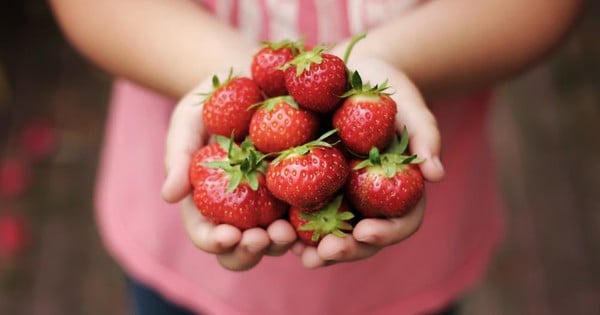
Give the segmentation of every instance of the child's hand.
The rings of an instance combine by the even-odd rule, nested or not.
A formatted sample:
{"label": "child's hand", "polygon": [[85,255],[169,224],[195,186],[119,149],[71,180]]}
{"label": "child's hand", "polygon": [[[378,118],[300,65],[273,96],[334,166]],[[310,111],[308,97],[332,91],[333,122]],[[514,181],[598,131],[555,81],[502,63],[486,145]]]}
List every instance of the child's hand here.
{"label": "child's hand", "polygon": [[[197,248],[206,252],[215,254],[219,262],[226,268],[232,270],[246,270],[255,266],[264,255],[280,255],[286,252],[296,239],[296,234],[291,225],[285,220],[278,220],[271,224],[267,229],[257,228],[250,229],[243,232],[231,225],[214,225],[203,217],[194,204],[191,197],[191,188],[188,177],[188,171],[193,153],[208,141],[206,132],[202,123],[202,109],[200,93],[206,93],[212,89],[211,80],[206,80],[182,98],[173,111],[167,136],[165,163],[167,175],[162,190],[162,198],[168,202],[181,202],[185,228],[190,238]],[[225,77],[228,72],[223,72],[218,77]]]}
{"label": "child's hand", "polygon": [[[444,175],[444,170],[439,159],[441,147],[440,134],[434,117],[427,107],[419,92],[412,82],[401,72],[382,60],[370,58],[361,58],[350,57],[349,70],[358,70],[364,82],[369,81],[374,85],[383,83],[387,78],[390,88],[391,96],[396,102],[398,107],[397,122],[397,130],[407,127],[409,134],[410,152],[426,160],[419,166],[426,180],[432,182],[440,181]],[[299,242],[294,245],[291,251],[300,256],[304,267],[313,268],[328,265],[339,262],[344,262],[364,259],[374,255],[382,248],[398,243],[407,238],[417,231],[423,219],[425,208],[424,197],[413,210],[403,217],[390,219],[363,219],[355,227],[351,235],[341,238],[331,235],[326,236],[320,243],[317,248],[305,246]]]}

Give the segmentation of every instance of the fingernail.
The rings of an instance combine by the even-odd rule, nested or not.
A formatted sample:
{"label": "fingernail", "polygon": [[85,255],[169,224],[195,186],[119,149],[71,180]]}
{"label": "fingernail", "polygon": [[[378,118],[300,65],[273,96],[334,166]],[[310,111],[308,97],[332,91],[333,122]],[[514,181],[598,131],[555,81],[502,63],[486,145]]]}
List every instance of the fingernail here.
{"label": "fingernail", "polygon": [[361,235],[356,235],[354,236],[357,241],[365,243],[371,243],[376,240],[375,236],[371,235],[365,235],[359,236]]}
{"label": "fingernail", "polygon": [[263,248],[259,246],[251,245],[246,245],[245,247],[246,251],[253,254],[257,254],[263,251]]}

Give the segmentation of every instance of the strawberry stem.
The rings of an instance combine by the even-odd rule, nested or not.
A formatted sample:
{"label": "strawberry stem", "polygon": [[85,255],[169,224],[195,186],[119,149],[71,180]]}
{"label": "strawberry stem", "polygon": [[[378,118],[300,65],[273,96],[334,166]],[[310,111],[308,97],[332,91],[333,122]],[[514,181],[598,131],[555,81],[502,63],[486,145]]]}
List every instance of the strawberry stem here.
{"label": "strawberry stem", "polygon": [[366,33],[361,33],[356,36],[352,38],[345,51],[343,58],[344,63],[347,64],[350,54],[356,43],[366,37]]}

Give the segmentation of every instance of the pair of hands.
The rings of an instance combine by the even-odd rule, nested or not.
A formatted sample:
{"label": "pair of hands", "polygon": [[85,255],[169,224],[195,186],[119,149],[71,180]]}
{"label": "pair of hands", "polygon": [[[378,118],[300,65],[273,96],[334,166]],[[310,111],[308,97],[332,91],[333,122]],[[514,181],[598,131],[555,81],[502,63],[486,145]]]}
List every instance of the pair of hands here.
{"label": "pair of hands", "polygon": [[[299,257],[305,268],[315,268],[341,262],[353,261],[368,258],[383,248],[400,242],[417,231],[423,219],[425,208],[425,198],[409,213],[401,218],[385,219],[363,219],[354,228],[352,233],[342,238],[331,235],[326,236],[317,247],[307,246],[297,240],[294,228],[284,219],[277,220],[265,229],[257,228],[242,231],[230,225],[214,225],[203,217],[193,203],[188,176],[188,170],[192,154],[208,141],[208,135],[201,122],[202,106],[198,106],[200,94],[212,90],[211,80],[207,78],[180,100],[173,111],[167,136],[165,161],[167,174],[162,191],[162,199],[172,203],[181,202],[183,219],[187,234],[198,249],[215,255],[222,266],[231,270],[248,270],[258,264],[264,255],[277,256],[285,254],[289,250]],[[429,110],[415,85],[401,72],[381,59],[356,57],[350,60],[349,69],[358,70],[364,82],[369,81],[373,84],[379,84],[387,79],[398,107],[397,130],[407,126],[411,151],[426,160],[419,165],[426,180],[432,182],[440,181],[445,174],[439,158],[441,146],[441,141],[435,118]]]}

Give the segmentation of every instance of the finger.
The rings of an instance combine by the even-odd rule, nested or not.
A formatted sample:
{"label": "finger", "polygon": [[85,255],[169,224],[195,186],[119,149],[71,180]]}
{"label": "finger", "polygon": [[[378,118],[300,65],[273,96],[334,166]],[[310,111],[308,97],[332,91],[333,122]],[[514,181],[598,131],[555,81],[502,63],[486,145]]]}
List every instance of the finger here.
{"label": "finger", "polygon": [[424,198],[422,198],[418,205],[410,212],[403,217],[387,219],[374,219],[370,218],[361,220],[353,229],[353,236],[357,241],[380,247],[392,245],[402,241],[414,234],[419,229],[422,224],[425,206],[424,205]]}
{"label": "finger", "polygon": [[215,254],[227,252],[232,250],[234,246],[240,242],[242,238],[242,232],[238,229],[230,225],[223,224],[219,225],[215,225],[204,218],[193,204],[190,197],[185,197],[182,203],[182,210],[184,225],[188,236],[196,247],[206,252]]}
{"label": "finger", "polygon": [[275,256],[279,256],[285,254],[292,246],[296,240],[296,233],[294,229],[288,221],[281,219],[272,223],[267,229],[267,233],[271,241],[270,245],[266,251],[266,255]]}
{"label": "finger", "polygon": [[266,231],[261,228],[253,228],[243,232],[242,240],[240,242],[232,251],[220,254],[217,254],[217,258],[220,264],[225,268],[235,271],[241,271],[250,269],[259,263],[263,256],[263,252],[266,250],[270,243],[269,237]]}
{"label": "finger", "polygon": [[339,237],[332,235],[327,235],[320,243],[317,249],[317,253],[321,259],[330,263],[346,262],[364,259],[372,256],[380,250],[380,247],[365,243],[358,242],[350,235],[343,237]]}
{"label": "finger", "polygon": [[190,187],[188,175],[188,170],[193,154],[202,144],[206,142],[207,135],[204,129],[201,118],[202,112],[201,98],[195,90],[183,98],[177,105],[172,114],[169,128],[166,139],[165,167],[166,177],[161,191],[161,195],[164,200],[171,203],[179,201],[189,193]]}
{"label": "finger", "polygon": [[172,158],[170,160],[168,169],[161,191],[161,196],[164,201],[171,203],[175,203],[179,201],[187,195],[190,194],[192,188],[188,178],[189,166],[191,164],[192,154],[187,151],[180,151],[171,153]]}
{"label": "finger", "polygon": [[306,246],[303,251],[300,257],[301,257],[301,262],[304,267],[310,269],[312,269],[325,266],[327,265],[327,261],[323,260],[319,255],[316,248],[312,246]]}
{"label": "finger", "polygon": [[295,242],[290,249],[290,250],[293,254],[297,256],[301,256],[307,246],[306,244],[299,240]]}
{"label": "finger", "polygon": [[444,175],[444,169],[440,159],[441,149],[441,138],[436,119],[426,105],[421,95],[409,79],[399,75],[396,80],[403,82],[393,82],[402,88],[397,90],[392,96],[398,104],[397,123],[397,129],[401,131],[405,125],[409,134],[409,140],[411,153],[415,154],[424,159],[424,163],[420,163],[420,168],[426,180],[433,182],[437,182],[443,179]]}

